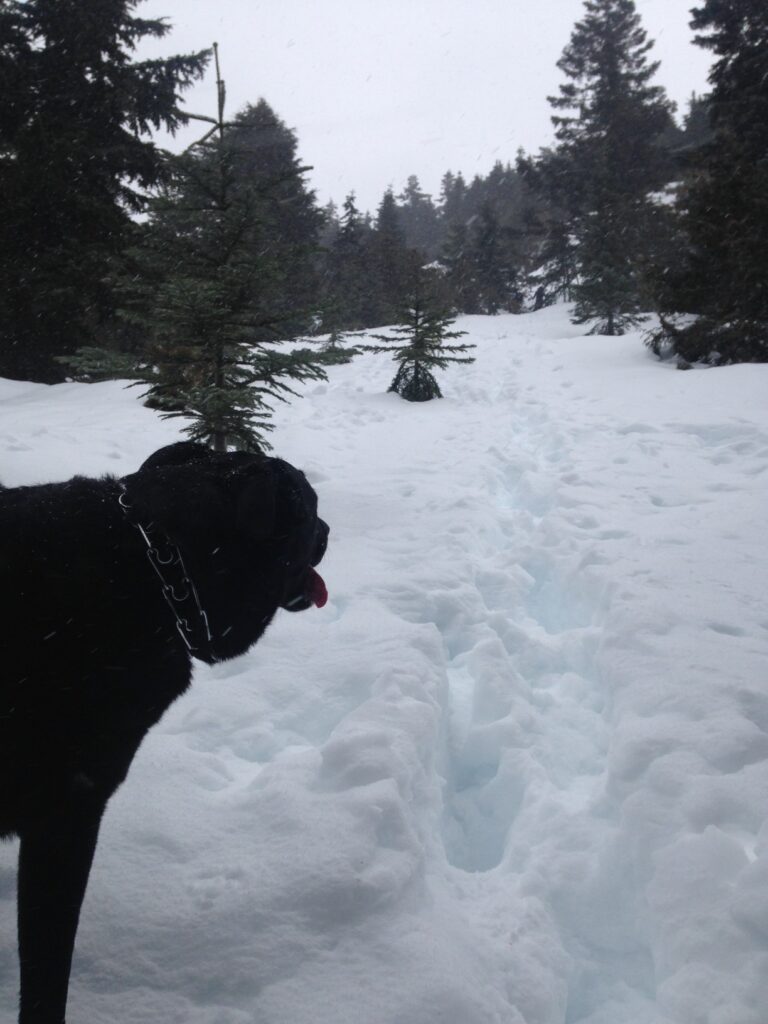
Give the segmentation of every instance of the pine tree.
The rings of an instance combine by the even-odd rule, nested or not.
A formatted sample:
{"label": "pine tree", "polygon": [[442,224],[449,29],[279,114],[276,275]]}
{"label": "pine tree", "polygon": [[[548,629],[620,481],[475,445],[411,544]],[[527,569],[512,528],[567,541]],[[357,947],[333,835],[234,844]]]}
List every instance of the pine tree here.
{"label": "pine tree", "polygon": [[371,241],[371,266],[372,276],[371,285],[375,292],[377,302],[374,323],[380,325],[394,322],[409,290],[409,284],[420,262],[416,254],[408,249],[400,220],[400,216],[392,189],[386,191],[378,208],[374,231]]}
{"label": "pine tree", "polygon": [[439,207],[439,214],[445,229],[450,229],[455,223],[466,223],[469,218],[467,187],[464,177],[460,172],[455,175],[449,171],[444,176],[442,180]]}
{"label": "pine tree", "polygon": [[295,238],[284,239],[277,233],[283,221],[272,205],[289,205],[298,194],[281,161],[259,165],[265,149],[249,150],[263,139],[258,132],[263,117],[251,124],[242,115],[229,124],[224,121],[223,83],[218,75],[219,106],[214,131],[173,162],[173,180],[153,202],[144,244],[132,252],[133,268],[123,283],[123,317],[140,322],[150,337],[150,370],[144,377],[150,402],[167,416],[187,416],[193,420],[184,432],[220,451],[231,445],[244,450],[266,450],[273,402],[293,395],[295,382],[326,377],[319,360],[308,352],[283,353],[272,342],[284,336],[293,313],[285,282],[295,251]]}
{"label": "pine tree", "polygon": [[693,93],[688,102],[688,110],[684,118],[682,137],[682,147],[687,152],[696,152],[712,141],[713,135],[710,112],[710,100],[708,96],[701,96]]}
{"label": "pine tree", "polygon": [[465,344],[445,344],[465,335],[465,331],[450,331],[454,322],[451,316],[430,297],[430,286],[427,276],[423,273],[417,276],[410,299],[402,311],[399,324],[387,335],[372,335],[381,345],[364,347],[368,352],[390,353],[399,366],[388,390],[398,394],[407,401],[420,402],[442,397],[435,375],[435,370],[445,370],[450,363],[472,363],[474,359],[463,354],[476,346]]}
{"label": "pine tree", "polygon": [[4,210],[0,222],[0,374],[51,382],[61,378],[62,371],[53,358],[91,341],[113,310],[113,297],[105,281],[105,266],[119,253],[131,228],[131,213],[143,208],[145,191],[158,182],[162,169],[161,155],[147,136],[158,127],[173,131],[186,119],[179,109],[179,93],[204,73],[207,54],[134,62],[131,54],[145,36],[165,37],[170,28],[164,20],[143,20],[132,15],[140,0],[5,0],[0,7],[0,86],[3,98],[0,119],[0,191]]}
{"label": "pine tree", "polygon": [[450,227],[442,252],[442,263],[446,269],[446,280],[453,308],[464,314],[477,314],[481,312],[480,289],[477,278],[477,267],[468,226],[462,222],[457,222]]}
{"label": "pine tree", "polygon": [[319,299],[319,282],[317,272],[318,240],[323,221],[322,213],[317,207],[315,193],[307,187],[304,176],[311,168],[303,166],[297,156],[298,141],[294,132],[288,128],[263,98],[255,104],[250,104],[237,114],[225,135],[224,144],[229,148],[233,195],[245,189],[256,203],[264,239],[269,239],[271,262],[275,270],[268,285],[264,281],[261,291],[261,304],[270,308],[281,323],[281,334],[285,337],[306,333]]}
{"label": "pine tree", "polygon": [[319,241],[321,252],[325,252],[333,242],[337,235],[340,226],[338,209],[337,205],[333,200],[329,200],[322,209],[322,224],[319,237]]}
{"label": "pine tree", "polygon": [[567,211],[567,232],[577,240],[580,278],[574,287],[577,323],[593,323],[593,330],[617,335],[637,322],[642,290],[640,276],[646,252],[645,246],[653,216],[651,195],[668,180],[670,162],[659,140],[671,122],[671,107],[661,87],[650,84],[659,66],[646,59],[653,44],[647,38],[632,0],[585,0],[585,16],[576,26],[557,66],[567,78],[549,104],[562,113],[552,117],[558,146],[544,157],[540,180],[554,201]]}
{"label": "pine tree", "polygon": [[577,242],[571,230],[571,225],[561,211],[556,210],[551,213],[536,259],[540,283],[544,290],[542,298],[552,299],[559,298],[570,302],[573,297],[574,286],[578,273]]}
{"label": "pine tree", "polygon": [[523,151],[518,153],[516,166],[518,173],[534,198],[535,204],[527,231],[529,282],[535,288],[541,304],[560,298],[571,303],[579,273],[579,242],[576,234],[577,214],[583,198],[579,193],[568,155],[561,150],[544,149],[537,158],[528,157]]}
{"label": "pine tree", "polygon": [[517,273],[512,252],[512,242],[509,231],[502,228],[490,201],[485,201],[472,225],[471,238],[471,253],[478,296],[479,311],[492,316],[501,311],[519,307],[519,294],[517,290]]}
{"label": "pine tree", "polygon": [[717,58],[709,75],[712,91],[708,98],[712,138],[700,148],[680,197],[686,254],[668,276],[665,308],[668,313],[696,314],[697,320],[684,326],[665,316],[663,329],[652,336],[649,344],[660,353],[670,349],[687,362],[702,361],[714,364],[748,361],[768,361],[768,178],[768,7],[760,0],[707,0],[692,10],[696,44],[713,51]]}
{"label": "pine tree", "polygon": [[346,196],[336,235],[326,252],[323,308],[323,329],[332,331],[345,330],[355,330],[374,325],[375,317],[371,293],[371,257],[370,230],[357,207],[354,192]]}
{"label": "pine tree", "polygon": [[417,176],[411,174],[403,191],[398,198],[400,219],[408,247],[419,250],[428,258],[436,256],[439,248],[440,234],[439,218],[431,197],[422,190]]}

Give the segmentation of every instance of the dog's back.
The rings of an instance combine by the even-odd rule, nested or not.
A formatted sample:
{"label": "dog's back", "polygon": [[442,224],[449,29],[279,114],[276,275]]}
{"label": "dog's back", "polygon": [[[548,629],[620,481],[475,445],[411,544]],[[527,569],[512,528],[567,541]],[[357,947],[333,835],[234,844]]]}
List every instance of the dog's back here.
{"label": "dog's back", "polygon": [[[108,794],[120,783],[141,737],[188,682],[188,660],[168,640],[172,627],[153,633],[141,628],[152,614],[165,624],[166,609],[153,582],[133,530],[125,524],[117,500],[117,481],[76,478],[65,483],[6,489],[0,493],[0,557],[7,608],[2,621],[2,676],[0,680],[0,836],[22,831],[25,825],[66,804],[73,791],[85,778]],[[137,679],[143,668],[150,679],[164,665],[167,677],[159,681],[152,700],[166,702],[155,711],[147,707],[146,680]]]}

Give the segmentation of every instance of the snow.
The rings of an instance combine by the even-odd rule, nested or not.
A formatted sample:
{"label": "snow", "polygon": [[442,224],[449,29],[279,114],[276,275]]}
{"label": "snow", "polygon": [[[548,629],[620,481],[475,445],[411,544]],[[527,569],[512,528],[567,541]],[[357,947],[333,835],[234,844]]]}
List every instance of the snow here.
{"label": "snow", "polygon": [[[331,597],[323,610],[281,616],[247,657],[196,673],[195,683],[146,740],[107,812],[80,926],[70,998],[70,1020],[99,1024],[646,1024],[765,1024],[768,1001],[768,627],[765,516],[768,475],[768,366],[747,365],[682,373],[651,358],[637,336],[583,337],[561,306],[526,315],[461,318],[477,360],[440,376],[445,400],[412,406],[385,392],[394,366],[383,356],[363,355],[276,413],[276,451],[307,470],[333,534],[323,569]],[[134,469],[153,449],[178,438],[178,421],[163,422],[119,383],[47,386],[0,381],[0,476],[7,485]],[[17,984],[14,933],[15,847],[0,847],[0,1016],[12,1019]]]}

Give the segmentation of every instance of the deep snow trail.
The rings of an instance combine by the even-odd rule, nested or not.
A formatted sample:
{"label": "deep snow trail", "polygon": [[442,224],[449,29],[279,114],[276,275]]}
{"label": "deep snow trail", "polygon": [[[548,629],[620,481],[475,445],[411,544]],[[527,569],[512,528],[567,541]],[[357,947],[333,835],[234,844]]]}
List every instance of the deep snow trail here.
{"label": "deep snow trail", "polygon": [[[453,899],[464,905],[476,942],[484,935],[497,954],[507,945],[503,993],[529,1024],[695,1021],[760,1024],[766,1001],[762,941],[750,957],[755,928],[765,934],[765,900],[744,915],[766,862],[753,869],[764,815],[758,788],[768,781],[765,690],[766,620],[760,617],[767,570],[765,550],[754,546],[765,507],[768,446],[765,417],[758,424],[737,414],[760,410],[749,398],[761,386],[750,379],[743,409],[719,391],[728,381],[680,374],[651,360],[636,340],[582,339],[555,311],[538,316],[532,338],[487,320],[466,321],[475,340],[484,339],[479,363],[449,390],[445,408],[412,410],[402,449],[384,438],[389,425],[367,430],[353,425],[354,464],[375,466],[380,490],[391,495],[405,466],[411,471],[401,493],[402,548],[387,566],[392,581],[373,591],[378,601],[400,618],[437,627],[449,686],[443,709],[442,837]],[[582,348],[594,358],[592,375],[578,379]],[[728,370],[743,385],[763,367]],[[727,638],[750,638],[733,652]],[[707,891],[724,893],[706,906]]]}
{"label": "deep snow trail", "polygon": [[[386,358],[361,356],[276,415],[278,453],[307,469],[333,533],[324,569],[331,599],[322,612],[279,618],[251,655],[198,674],[195,685],[149,737],[109,810],[83,915],[72,994],[72,1024],[494,1024],[764,1024],[768,997],[768,730],[765,512],[768,457],[767,366],[681,374],[650,359],[637,338],[583,338],[561,308],[523,317],[463,318],[478,361],[444,375],[445,400],[414,407],[384,392],[393,370]],[[126,471],[175,434],[116,385],[46,389],[8,383],[0,423],[5,483],[64,477],[71,471]],[[0,850],[0,1006],[10,1017],[13,1001],[12,850]]]}
{"label": "deep snow trail", "polygon": [[[432,499],[420,488],[420,505],[408,519],[425,525],[403,564],[416,565],[422,599],[418,604],[419,621],[432,621],[440,633],[449,685],[446,703],[442,835],[453,897],[465,905],[477,940],[484,931],[498,953],[507,946],[504,995],[528,1023],[583,1019],[604,1002],[611,987],[632,985],[643,1003],[650,964],[629,915],[602,928],[622,932],[623,949],[594,949],[593,932],[601,930],[598,920],[619,910],[615,879],[590,888],[586,872],[609,843],[610,824],[594,809],[604,791],[608,729],[603,714],[607,697],[595,662],[611,588],[590,570],[601,559],[600,544],[622,533],[561,492],[564,484],[577,480],[567,417],[560,421],[561,404],[541,389],[549,370],[570,399],[570,381],[560,382],[552,349],[539,341],[493,334],[494,321],[480,321],[489,337],[482,348],[488,362],[455,388],[450,410],[441,409],[440,436],[429,437],[429,417],[411,432],[411,452],[418,451],[442,484]],[[535,385],[521,381],[523,366],[535,360]],[[404,603],[388,596],[387,605],[398,614],[407,615]],[[431,551],[440,552],[436,573],[429,573]]]}

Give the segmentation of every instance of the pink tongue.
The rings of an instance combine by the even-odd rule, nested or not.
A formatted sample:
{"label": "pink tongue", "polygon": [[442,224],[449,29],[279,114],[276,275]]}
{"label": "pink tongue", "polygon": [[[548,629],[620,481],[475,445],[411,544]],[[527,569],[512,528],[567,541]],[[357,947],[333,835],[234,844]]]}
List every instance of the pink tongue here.
{"label": "pink tongue", "polygon": [[310,578],[309,580],[310,586],[309,594],[313,602],[318,608],[322,608],[327,602],[328,598],[328,592],[324,580],[314,569],[310,568],[309,572]]}

